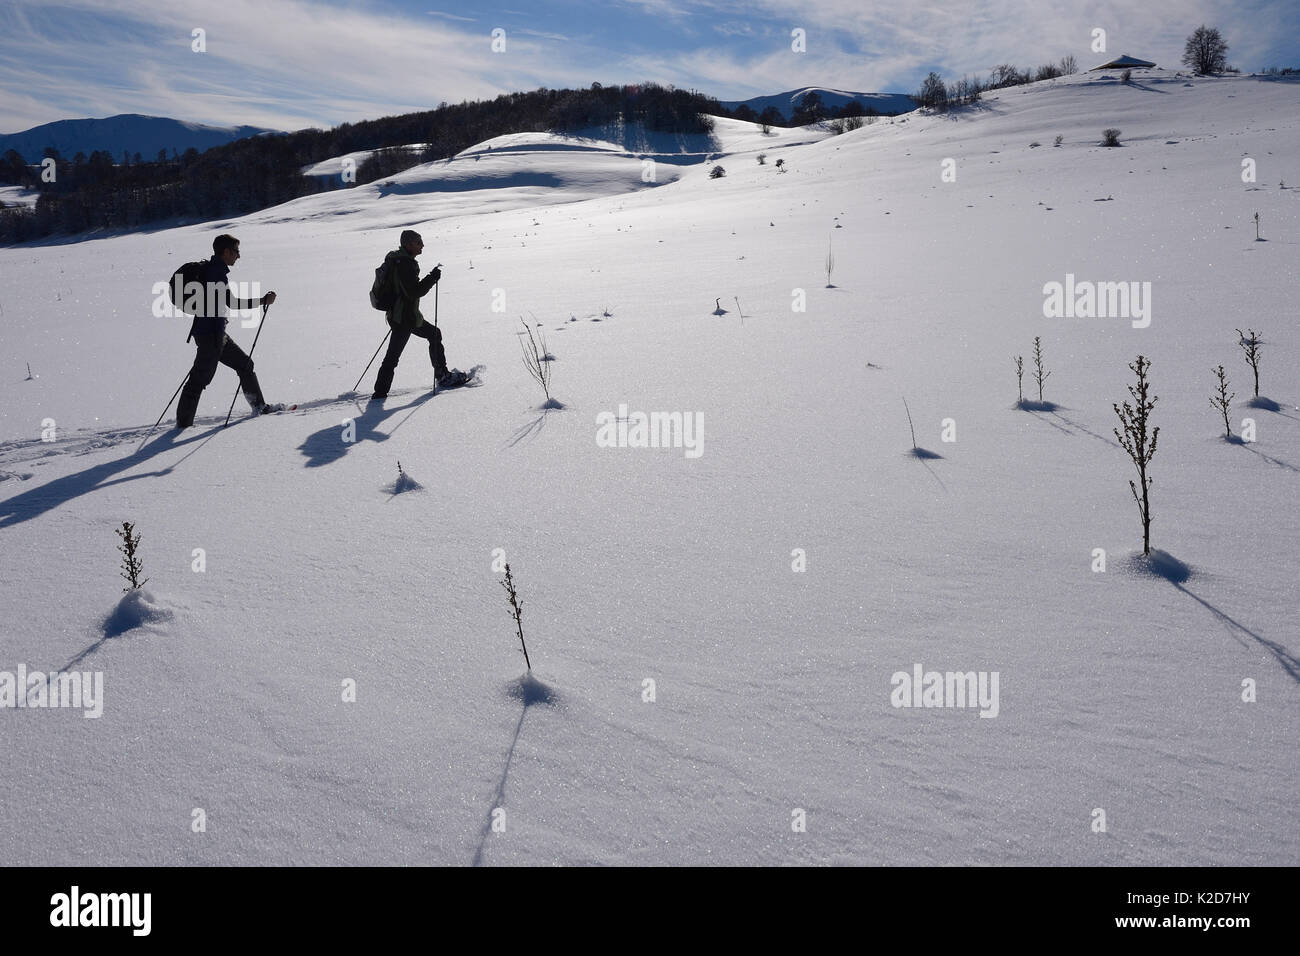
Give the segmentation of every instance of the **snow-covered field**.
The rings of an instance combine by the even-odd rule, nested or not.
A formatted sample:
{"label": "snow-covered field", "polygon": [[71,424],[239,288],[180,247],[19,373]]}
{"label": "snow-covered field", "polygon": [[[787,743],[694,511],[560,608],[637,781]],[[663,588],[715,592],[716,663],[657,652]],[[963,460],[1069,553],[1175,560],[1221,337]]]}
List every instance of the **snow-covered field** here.
{"label": "snow-covered field", "polygon": [[[108,239],[0,249],[0,702],[5,671],[101,671],[101,717],[70,709],[0,709],[0,858],[11,864],[668,864],[1297,864],[1300,644],[1296,610],[1300,421],[1295,299],[1300,223],[1300,85],[1248,77],[1202,80],[1151,70],[1129,87],[1091,74],[1009,90],[948,116],[908,115],[835,137],[720,121],[711,163],[653,162],[591,139],[526,139],[229,221]],[[224,368],[204,394],[196,429],[144,437],[192,361],[185,320],[152,315],[153,286],[227,230],[243,241],[233,276],[277,291],[254,354],[266,396],[299,410],[220,428],[236,384]],[[385,330],[365,298],[374,269],[404,227],[424,233],[424,267],[444,263],[437,309],[452,365],[486,364],[485,386],[431,395],[427,353],[412,341],[382,408],[347,395]],[[1152,545],[1188,567],[1189,576],[1144,573],[1130,462],[1112,435],[1138,353],[1151,359],[1156,405]],[[1044,316],[1045,284],[1150,282],[1149,318]],[[985,707],[901,707],[893,675],[916,669],[987,676]],[[603,447],[601,421],[671,412],[697,427],[694,448]],[[519,361],[520,316],[547,338],[559,410],[549,410]],[[138,529],[148,594],[120,607],[116,526]],[[1045,351],[1048,410],[1018,409],[1013,356],[1023,355],[1030,398],[1034,336]],[[1219,363],[1232,381],[1234,434],[1253,418],[1256,441],[1230,445],[1209,399]],[[497,564],[510,561],[536,680],[528,681]],[[1262,335],[1260,409],[1235,328]],[[1122,149],[1099,147],[1104,127],[1120,128]],[[423,489],[393,493],[398,466]]]}
{"label": "snow-covered field", "polygon": [[0,207],[7,206],[36,206],[38,195],[37,191],[27,189],[21,186],[0,186]]}

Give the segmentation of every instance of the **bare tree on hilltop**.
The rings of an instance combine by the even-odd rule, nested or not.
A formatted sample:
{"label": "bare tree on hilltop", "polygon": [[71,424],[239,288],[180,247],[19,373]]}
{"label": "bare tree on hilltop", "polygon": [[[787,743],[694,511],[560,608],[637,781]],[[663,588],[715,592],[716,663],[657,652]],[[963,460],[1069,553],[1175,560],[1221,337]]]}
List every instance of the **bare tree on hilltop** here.
{"label": "bare tree on hilltop", "polygon": [[1200,74],[1223,73],[1227,67],[1226,55],[1228,48],[1218,29],[1200,25],[1187,39],[1181,63]]}
{"label": "bare tree on hilltop", "polygon": [[946,108],[948,98],[947,89],[941,77],[932,70],[923,82],[919,91],[915,98],[921,107],[942,110]]}

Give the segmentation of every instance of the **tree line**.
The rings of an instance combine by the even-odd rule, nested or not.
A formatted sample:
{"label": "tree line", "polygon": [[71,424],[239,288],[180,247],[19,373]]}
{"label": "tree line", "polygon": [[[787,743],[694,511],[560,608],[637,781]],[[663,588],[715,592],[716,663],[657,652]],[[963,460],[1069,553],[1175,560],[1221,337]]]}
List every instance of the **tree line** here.
{"label": "tree line", "polygon": [[981,93],[1079,73],[1076,57],[1069,55],[1054,63],[1043,64],[1035,69],[1021,69],[1011,64],[1001,64],[994,67],[986,80],[964,76],[959,80],[947,83],[935,72],[930,72],[913,98],[920,107],[938,110],[943,110],[953,106],[966,105],[979,101]]}

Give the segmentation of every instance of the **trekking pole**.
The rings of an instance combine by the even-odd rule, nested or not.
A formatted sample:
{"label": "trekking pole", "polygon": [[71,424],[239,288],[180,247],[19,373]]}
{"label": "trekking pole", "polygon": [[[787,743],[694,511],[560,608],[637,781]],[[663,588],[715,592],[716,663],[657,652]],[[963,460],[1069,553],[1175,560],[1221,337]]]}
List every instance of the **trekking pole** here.
{"label": "trekking pole", "polygon": [[[440,277],[439,282],[435,284],[435,316],[434,327],[438,328],[438,294],[440,282]],[[442,263],[440,262],[435,265],[434,269],[440,270]]]}
{"label": "trekking pole", "polygon": [[[259,321],[258,329],[252,346],[249,351],[248,356],[251,362],[252,355],[255,350],[265,319],[267,312],[269,309],[269,304],[264,304],[262,310],[262,315]],[[228,426],[235,402],[239,394],[240,385],[237,385],[236,391],[231,403],[227,418],[223,424],[223,428]]]}
{"label": "trekking pole", "polygon": [[158,427],[166,413],[169,409],[190,377],[190,373],[188,372],[167,404],[159,418],[155,424],[146,435],[137,449],[137,453],[143,448],[148,439]]}
{"label": "trekking pole", "polygon": [[374,354],[354,386],[353,393],[358,389],[361,381],[367,373],[373,362],[388,339],[391,334],[391,326],[381,341],[380,345],[376,350]]}

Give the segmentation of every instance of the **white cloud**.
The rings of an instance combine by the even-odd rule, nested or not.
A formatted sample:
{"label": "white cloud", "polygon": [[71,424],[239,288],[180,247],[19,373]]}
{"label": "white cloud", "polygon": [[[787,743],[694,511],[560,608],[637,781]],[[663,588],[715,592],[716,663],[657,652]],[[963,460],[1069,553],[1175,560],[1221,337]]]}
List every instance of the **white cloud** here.
{"label": "white cloud", "polygon": [[426,11],[427,15],[458,21],[469,22],[477,22],[476,18],[462,16],[442,11]]}
{"label": "white cloud", "polygon": [[[1000,61],[1026,68],[1074,54],[1083,68],[1101,60],[1088,49],[1093,27],[1108,31],[1108,56],[1125,51],[1176,68],[1186,34],[1203,22],[1221,27],[1231,46],[1230,60],[1249,69],[1300,29],[1300,7],[1291,0],[1095,0],[1068,3],[1015,0],[615,0],[620,30],[637,14],[654,19],[653,36],[674,35],[673,49],[646,49],[644,36],[601,34],[601,17],[582,22],[583,37],[533,29],[539,12],[508,11],[523,21],[508,32],[507,53],[492,53],[489,25],[460,14],[431,9],[413,17],[360,2],[332,3],[293,0],[120,0],[110,7],[99,0],[3,0],[0,17],[0,129],[18,129],[63,117],[128,112],[153,113],[218,124],[244,123],[285,128],[363,119],[520,90],[652,79],[733,99],[814,84],[869,91],[910,91],[932,67],[947,78],[985,73]],[[207,30],[208,53],[190,52],[190,31],[197,26]],[[790,51],[790,28],[807,30],[807,53]]]}
{"label": "white cloud", "polygon": [[[725,100],[805,86],[828,84],[849,90],[911,92],[927,70],[936,69],[946,78],[986,74],[995,65],[1005,62],[1030,69],[1072,53],[1084,69],[1124,51],[1151,59],[1168,68],[1178,68],[1185,37],[1200,23],[1220,26],[1231,46],[1229,59],[1245,68],[1264,66],[1259,59],[1280,34],[1294,36],[1300,28],[1300,7],[1291,0],[1097,0],[1065,3],[1036,0],[888,0],[691,0],[622,0],[650,12],[713,16],[715,32],[729,36],[722,45],[716,39],[660,55],[640,54],[624,64],[658,80],[703,89]],[[760,50],[742,27],[770,26],[770,49]],[[807,31],[807,53],[791,51],[789,30],[795,26]],[[1090,48],[1094,27],[1107,31],[1107,54],[1094,54]]]}
{"label": "white cloud", "polygon": [[[490,32],[458,24],[416,21],[357,8],[289,0],[224,0],[218,5],[198,0],[130,0],[112,8],[111,29],[105,29],[103,7],[97,0],[56,0],[55,4],[10,0],[0,18],[0,78],[25,92],[25,98],[0,105],[0,127],[15,129],[86,112],[146,112],[220,124],[240,122],[290,128],[431,108],[439,102],[490,97],[505,92],[554,84],[554,75],[570,72],[556,62],[555,43],[512,33],[506,54],[492,53]],[[191,30],[206,29],[207,53],[191,52]],[[586,75],[574,62],[574,76]]]}
{"label": "white cloud", "polygon": [[570,37],[559,34],[523,28],[516,28],[510,32],[511,36],[520,34],[537,38],[557,41],[568,42],[572,41]]}

